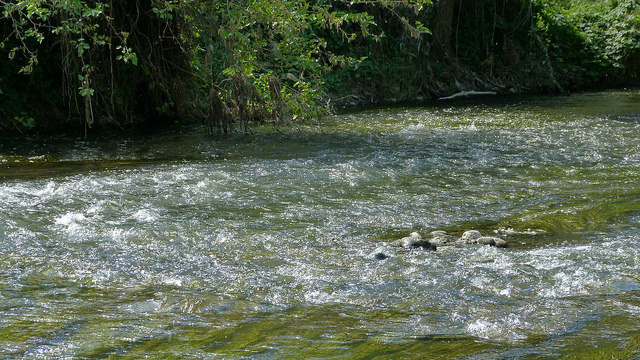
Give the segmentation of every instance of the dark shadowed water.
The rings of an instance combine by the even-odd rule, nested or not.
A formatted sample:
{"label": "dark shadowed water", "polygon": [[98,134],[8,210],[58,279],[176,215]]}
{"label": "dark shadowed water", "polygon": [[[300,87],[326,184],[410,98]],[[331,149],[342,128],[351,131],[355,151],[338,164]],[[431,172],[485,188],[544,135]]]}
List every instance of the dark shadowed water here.
{"label": "dark shadowed water", "polygon": [[[500,101],[442,103],[427,107],[362,111],[275,132],[271,128],[257,129],[255,135],[216,140],[200,129],[177,129],[150,136],[124,136],[100,141],[63,138],[26,141],[0,140],[0,356],[23,358],[98,358],[111,356],[137,358],[337,358],[514,359],[599,358],[633,359],[640,354],[640,91],[627,91]],[[506,239],[509,249],[473,245],[441,247],[434,252],[393,248],[387,244],[414,231],[445,230],[457,236],[469,228]],[[390,258],[377,261],[371,253],[386,253]]]}

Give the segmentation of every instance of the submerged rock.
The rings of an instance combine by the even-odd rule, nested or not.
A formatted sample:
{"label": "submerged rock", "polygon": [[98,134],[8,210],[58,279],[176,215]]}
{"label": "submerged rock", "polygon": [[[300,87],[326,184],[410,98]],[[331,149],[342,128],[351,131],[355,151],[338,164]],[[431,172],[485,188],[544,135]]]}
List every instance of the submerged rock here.
{"label": "submerged rock", "polygon": [[431,243],[435,245],[445,245],[450,243],[455,242],[456,238],[446,233],[445,231],[437,230],[438,231],[433,231],[429,234],[433,237],[428,241]]}
{"label": "submerged rock", "polygon": [[413,243],[408,247],[413,248],[421,248],[425,250],[430,250],[434,251],[437,250],[437,247],[429,241],[425,240],[420,240]]}
{"label": "submerged rock", "polygon": [[377,252],[372,255],[372,257],[376,260],[384,260],[388,258],[389,258],[389,256],[381,252]]}
{"label": "submerged rock", "polygon": [[368,257],[374,260],[384,260],[390,258],[388,257],[391,257],[384,253],[384,247],[378,247],[371,253],[370,253]]}

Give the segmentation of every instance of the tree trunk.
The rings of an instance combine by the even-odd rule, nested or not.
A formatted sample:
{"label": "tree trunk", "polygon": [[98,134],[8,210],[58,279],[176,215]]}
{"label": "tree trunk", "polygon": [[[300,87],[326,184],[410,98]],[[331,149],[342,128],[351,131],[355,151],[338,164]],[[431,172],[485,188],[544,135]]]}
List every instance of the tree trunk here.
{"label": "tree trunk", "polygon": [[434,44],[435,48],[439,49],[445,54],[451,53],[451,40],[453,29],[454,20],[453,15],[454,17],[455,0],[438,0],[436,3],[436,19],[434,35]]}

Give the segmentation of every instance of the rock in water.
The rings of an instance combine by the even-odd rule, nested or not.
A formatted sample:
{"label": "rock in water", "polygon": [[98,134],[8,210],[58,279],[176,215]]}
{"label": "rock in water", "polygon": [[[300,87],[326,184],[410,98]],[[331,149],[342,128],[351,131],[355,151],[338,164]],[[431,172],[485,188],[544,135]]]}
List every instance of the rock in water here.
{"label": "rock in water", "polygon": [[438,231],[433,231],[429,234],[431,234],[432,238],[428,241],[435,245],[445,245],[454,242],[456,239],[452,236],[446,233],[445,231],[437,230]]}
{"label": "rock in water", "polygon": [[482,236],[480,232],[475,230],[468,230],[470,231],[465,231],[462,236],[459,240],[460,242],[473,243],[477,243],[477,240],[481,238]]}
{"label": "rock in water", "polygon": [[401,245],[401,246],[406,247],[414,246],[417,242],[422,241],[422,238],[420,234],[416,232],[411,232],[410,236],[400,239]]}
{"label": "rock in water", "polygon": [[368,257],[375,260],[384,260],[390,257],[384,253],[384,247],[378,247],[371,253],[370,253]]}
{"label": "rock in water", "polygon": [[416,233],[412,233],[411,236],[398,240],[396,246],[415,247],[433,248],[434,251],[436,246],[441,246],[448,245],[454,242],[468,244],[473,244],[488,245],[502,248],[507,247],[506,241],[497,237],[483,236],[479,231],[473,230],[465,231],[461,237],[457,239],[441,230],[431,231],[430,235],[433,237],[427,241],[421,239],[420,235]]}
{"label": "rock in water", "polygon": [[388,258],[389,258],[389,256],[381,252],[377,252],[372,256],[377,260],[384,260]]}
{"label": "rock in water", "polygon": [[425,250],[429,250],[436,251],[437,249],[436,245],[435,245],[430,242],[426,240],[420,240],[415,242],[408,247],[413,248],[421,248]]}
{"label": "rock in water", "polygon": [[405,237],[390,244],[394,246],[399,246],[413,248],[422,248],[426,250],[436,250],[436,246],[430,242],[426,240],[424,240],[420,234],[416,232],[412,232],[409,237]]}
{"label": "rock in water", "polygon": [[488,237],[484,236],[486,237],[479,237],[481,238],[477,239],[477,243],[483,245],[489,245],[494,246],[496,242],[495,241],[496,239],[492,237]]}
{"label": "rock in water", "polygon": [[496,239],[495,242],[495,246],[499,248],[504,248],[508,247],[507,242],[505,240],[501,239]]}

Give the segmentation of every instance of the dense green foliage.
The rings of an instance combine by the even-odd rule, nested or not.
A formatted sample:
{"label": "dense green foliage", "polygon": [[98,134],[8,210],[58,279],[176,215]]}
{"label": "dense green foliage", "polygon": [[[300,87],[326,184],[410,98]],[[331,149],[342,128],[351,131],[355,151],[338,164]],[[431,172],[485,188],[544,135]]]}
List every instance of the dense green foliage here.
{"label": "dense green foliage", "polygon": [[566,88],[570,90],[596,86],[607,86],[611,84],[637,84],[640,76],[640,2],[636,0],[621,0],[599,1],[575,0],[561,3],[543,1],[538,1],[538,26],[545,41],[554,68],[558,77]]}
{"label": "dense green foliage", "polygon": [[328,109],[327,104],[408,101],[437,97],[463,90],[490,90],[504,93],[564,91],[638,83],[640,78],[640,5],[638,0],[481,0],[470,2],[455,0],[368,1],[312,0],[155,1],[0,0],[0,133],[64,127],[105,128],[144,123],[153,124],[195,119],[207,122],[212,132],[227,133],[239,128],[247,131],[250,122],[279,122],[317,116]]}
{"label": "dense green foliage", "polygon": [[429,11],[419,14],[416,19],[434,30],[434,35],[417,38],[410,37],[397,26],[390,25],[383,14],[376,18],[376,23],[383,24],[388,36],[377,43],[363,38],[357,45],[349,44],[348,50],[353,56],[367,56],[357,69],[346,69],[335,72],[330,76],[334,92],[343,89],[345,80],[358,85],[347,88],[343,96],[352,96],[355,90],[362,98],[375,102],[412,101],[417,98],[438,97],[464,90],[489,90],[501,93],[560,92],[640,84],[640,54],[640,28],[637,23],[640,4],[637,0],[614,1],[568,0],[537,0],[533,1],[513,0],[479,0],[471,2],[452,1],[448,39],[438,39],[437,28],[444,22],[436,7],[448,1],[440,1]]}
{"label": "dense green foliage", "polygon": [[[22,126],[52,127],[67,123],[76,125],[79,117],[87,128],[98,122],[105,125],[120,126],[137,118],[161,119],[181,98],[186,85],[181,79],[181,69],[188,68],[188,60],[178,38],[186,25],[183,19],[172,19],[167,13],[148,2],[56,0],[52,1],[33,0],[29,1],[0,1],[3,16],[0,27],[3,31],[0,45],[11,62],[3,61],[10,69],[4,68],[0,85],[6,97],[0,100],[0,128],[18,129]],[[21,119],[37,119],[29,124]]]}

